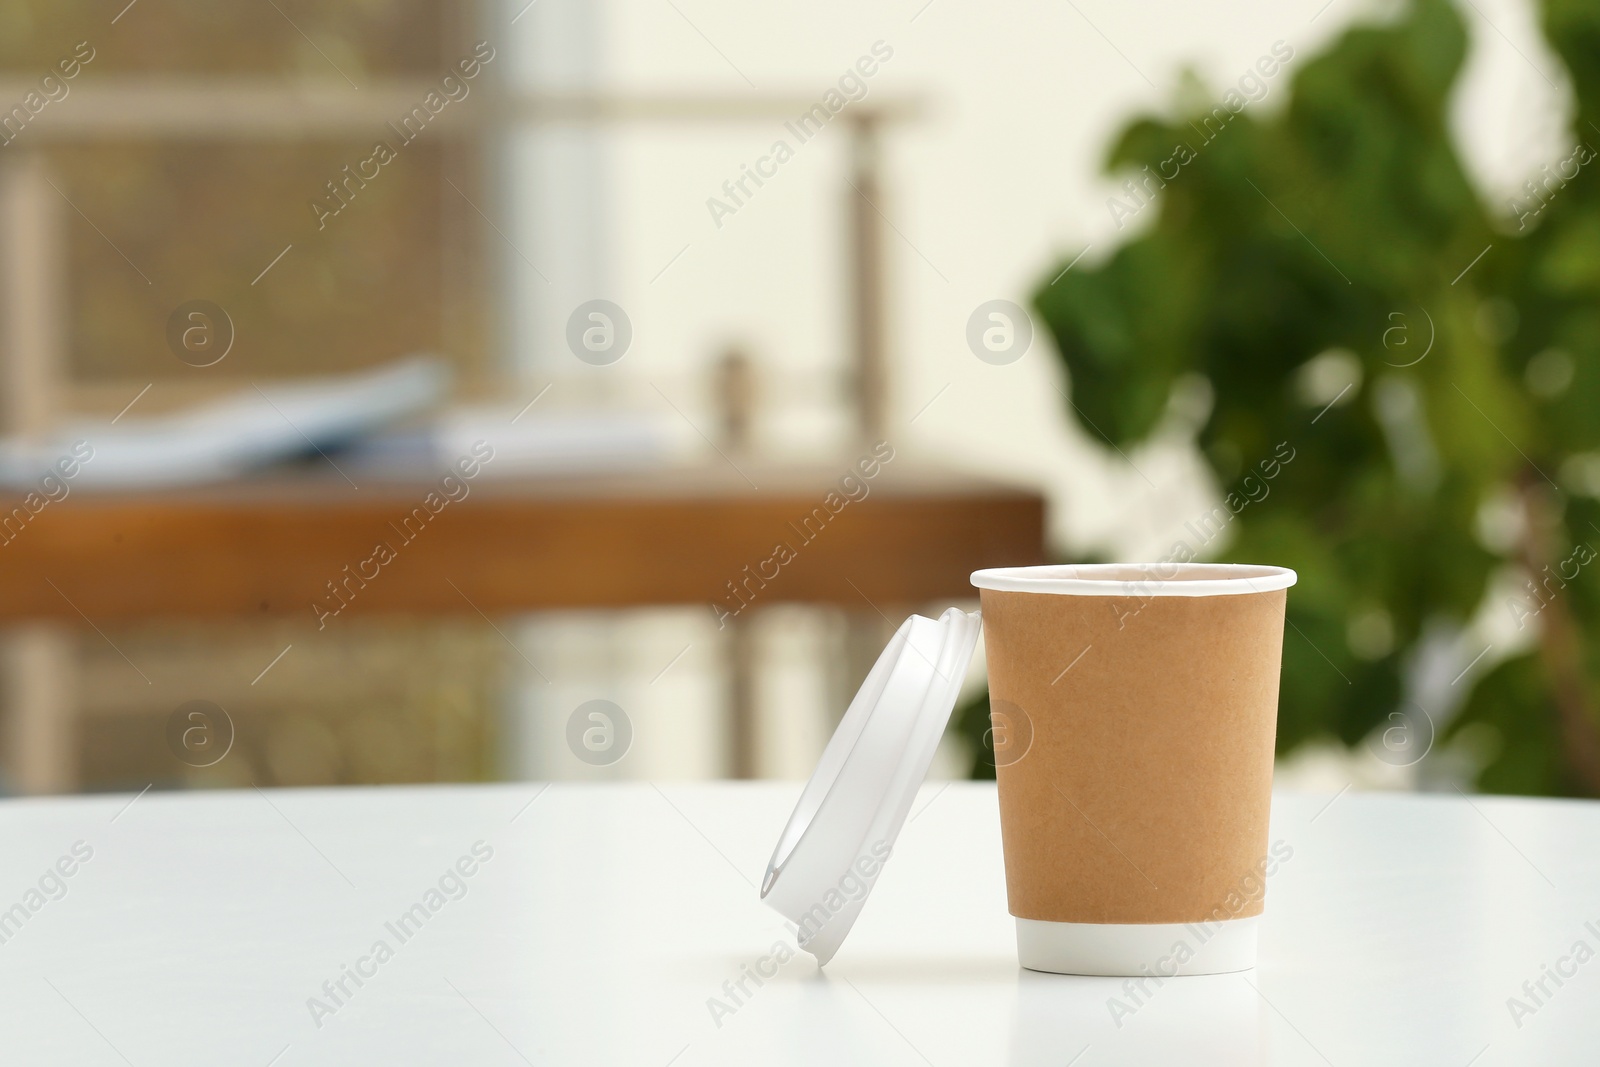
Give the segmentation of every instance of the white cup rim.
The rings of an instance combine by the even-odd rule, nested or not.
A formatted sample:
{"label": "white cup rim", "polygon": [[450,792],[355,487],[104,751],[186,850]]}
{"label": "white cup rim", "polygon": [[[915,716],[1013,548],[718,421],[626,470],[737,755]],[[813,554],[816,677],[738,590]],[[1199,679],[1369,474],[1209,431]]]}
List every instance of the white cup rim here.
{"label": "white cup rim", "polygon": [[1114,563],[992,568],[973,572],[969,581],[977,588],[997,591],[1088,596],[1185,596],[1192,597],[1259,593],[1286,589],[1297,582],[1297,573],[1284,567],[1248,564],[1154,562],[1150,563]]}

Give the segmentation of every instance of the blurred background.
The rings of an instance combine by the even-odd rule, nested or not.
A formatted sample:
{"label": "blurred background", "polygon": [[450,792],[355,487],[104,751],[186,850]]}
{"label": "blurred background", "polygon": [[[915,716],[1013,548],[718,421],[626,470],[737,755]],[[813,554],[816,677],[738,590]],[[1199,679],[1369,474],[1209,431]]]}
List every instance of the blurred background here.
{"label": "blurred background", "polygon": [[[1285,633],[1280,785],[1600,795],[1600,595],[1589,569],[1600,533],[1600,178],[1600,16],[1571,0],[1149,4],[782,4],[753,11],[716,0],[348,1],[10,0],[0,7],[0,660],[3,786],[12,793],[502,779],[804,777],[885,640],[908,612],[977,605],[965,575],[981,565],[1197,558],[1279,563],[1300,571]],[[981,653],[933,773],[992,776]]]}

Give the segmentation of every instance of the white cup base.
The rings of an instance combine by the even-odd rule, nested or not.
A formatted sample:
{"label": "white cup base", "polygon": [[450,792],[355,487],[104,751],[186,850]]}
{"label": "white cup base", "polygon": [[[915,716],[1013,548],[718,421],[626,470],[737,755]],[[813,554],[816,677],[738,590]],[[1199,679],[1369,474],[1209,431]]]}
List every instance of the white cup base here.
{"label": "white cup base", "polygon": [[1057,922],[1016,918],[1019,962],[1026,969],[1056,973],[1115,977],[1151,975],[1161,977],[1226,973],[1251,969],[1256,965],[1258,915],[1209,923],[1173,924],[1105,924]]}

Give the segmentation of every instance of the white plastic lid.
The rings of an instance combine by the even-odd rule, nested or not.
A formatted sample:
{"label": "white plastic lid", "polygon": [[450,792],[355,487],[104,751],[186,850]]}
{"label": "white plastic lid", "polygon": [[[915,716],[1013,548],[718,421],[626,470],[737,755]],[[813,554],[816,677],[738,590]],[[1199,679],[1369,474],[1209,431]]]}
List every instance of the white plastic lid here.
{"label": "white plastic lid", "polygon": [[951,608],[936,621],[914,614],[900,627],[867,676],[826,747],[777,844],[761,887],[761,897],[797,925],[798,944],[824,965],[832,958],[854,923],[904,823],[953,710],[980,631],[980,615]]}

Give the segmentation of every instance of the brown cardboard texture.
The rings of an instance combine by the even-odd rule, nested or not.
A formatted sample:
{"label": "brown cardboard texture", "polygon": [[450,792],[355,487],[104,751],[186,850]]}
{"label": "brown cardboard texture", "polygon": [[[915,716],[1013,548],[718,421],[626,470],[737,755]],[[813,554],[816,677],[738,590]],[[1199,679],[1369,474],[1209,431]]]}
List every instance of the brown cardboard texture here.
{"label": "brown cardboard texture", "polygon": [[1261,862],[1266,854],[1286,590],[1213,596],[1087,596],[984,590],[981,597],[992,706],[996,714],[996,763],[1009,903],[1011,914],[1029,919],[1086,923],[1183,923],[1260,914],[1263,901]]}

